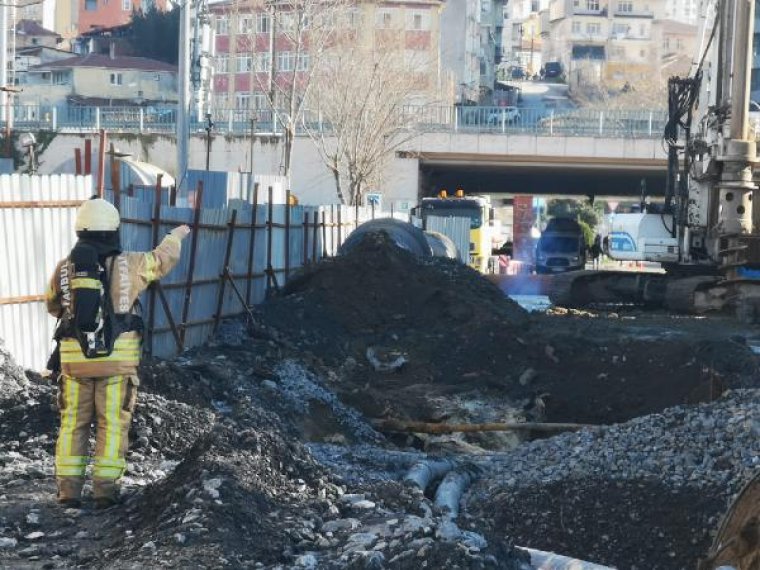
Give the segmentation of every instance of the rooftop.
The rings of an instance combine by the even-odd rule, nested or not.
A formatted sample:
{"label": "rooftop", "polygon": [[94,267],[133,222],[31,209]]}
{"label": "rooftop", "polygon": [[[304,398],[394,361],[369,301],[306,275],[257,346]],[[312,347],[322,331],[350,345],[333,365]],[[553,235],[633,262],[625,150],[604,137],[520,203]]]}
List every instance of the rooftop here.
{"label": "rooftop", "polygon": [[110,57],[109,55],[95,54],[93,53],[82,56],[78,56],[57,61],[43,64],[33,67],[34,70],[65,69],[87,67],[92,68],[125,69],[145,71],[177,72],[177,67],[167,63],[142,57],[120,56]]}
{"label": "rooftop", "polygon": [[43,27],[35,21],[22,19],[16,24],[16,33],[19,34],[31,36],[37,36],[60,37],[56,33]]}

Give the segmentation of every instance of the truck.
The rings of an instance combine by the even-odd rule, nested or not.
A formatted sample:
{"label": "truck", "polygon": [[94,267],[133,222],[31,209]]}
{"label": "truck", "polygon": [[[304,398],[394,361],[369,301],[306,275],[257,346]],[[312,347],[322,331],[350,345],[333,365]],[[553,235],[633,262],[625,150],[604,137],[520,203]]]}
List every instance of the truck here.
{"label": "truck", "polygon": [[423,228],[427,229],[428,222],[431,217],[467,217],[470,221],[469,266],[482,273],[488,273],[492,249],[492,231],[493,210],[489,197],[482,195],[465,195],[464,191],[460,189],[451,198],[445,190],[441,190],[436,197],[423,197],[419,205],[414,212],[422,221]]}
{"label": "truck", "polygon": [[574,271],[584,269],[586,262],[586,246],[584,233],[576,220],[569,218],[551,218],[536,244],[535,271],[539,274]]}

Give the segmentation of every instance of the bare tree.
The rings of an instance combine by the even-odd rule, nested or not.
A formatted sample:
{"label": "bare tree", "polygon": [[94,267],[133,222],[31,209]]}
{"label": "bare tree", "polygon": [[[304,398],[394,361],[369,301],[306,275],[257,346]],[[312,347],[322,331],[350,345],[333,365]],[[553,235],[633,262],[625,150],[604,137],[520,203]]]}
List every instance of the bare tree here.
{"label": "bare tree", "polygon": [[305,112],[313,77],[320,65],[325,49],[335,37],[338,21],[347,8],[349,0],[233,0],[238,23],[237,46],[238,57],[242,56],[250,76],[251,87],[264,96],[267,106],[272,113],[272,124],[282,128],[284,138],[283,175],[290,176],[293,148],[298,118]]}
{"label": "bare tree", "polygon": [[315,76],[312,98],[321,119],[318,125],[307,129],[325,164],[334,177],[338,200],[344,204],[361,204],[366,189],[379,185],[382,172],[387,160],[397,149],[417,136],[413,128],[415,108],[406,105],[427,98],[435,88],[431,66],[424,55],[416,59],[399,46],[386,44],[371,48],[356,41],[335,44]]}

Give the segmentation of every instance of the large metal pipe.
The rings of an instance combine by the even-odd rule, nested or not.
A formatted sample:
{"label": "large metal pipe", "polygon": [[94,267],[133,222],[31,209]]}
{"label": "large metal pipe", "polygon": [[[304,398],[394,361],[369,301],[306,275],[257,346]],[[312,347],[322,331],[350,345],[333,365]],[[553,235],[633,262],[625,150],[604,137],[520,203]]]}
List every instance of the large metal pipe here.
{"label": "large metal pipe", "polygon": [[184,0],[180,5],[180,24],[178,66],[178,100],[176,125],[177,147],[177,164],[176,181],[177,189],[181,191],[187,188],[186,175],[188,167],[189,123],[192,111],[192,98],[190,86],[190,35],[192,0]]}
{"label": "large metal pipe", "polygon": [[733,40],[733,56],[731,64],[732,85],[731,94],[731,122],[730,137],[734,140],[748,140],[748,120],[753,50],[752,36],[754,28],[754,0],[730,0],[728,4],[736,6],[734,33],[728,38]]}
{"label": "large metal pipe", "polygon": [[719,35],[720,41],[719,46],[717,72],[718,79],[717,83],[716,100],[720,105],[728,98],[731,92],[731,74],[733,58],[733,36],[735,16],[734,8],[735,4],[734,0],[723,0],[719,2],[720,9],[719,16]]}

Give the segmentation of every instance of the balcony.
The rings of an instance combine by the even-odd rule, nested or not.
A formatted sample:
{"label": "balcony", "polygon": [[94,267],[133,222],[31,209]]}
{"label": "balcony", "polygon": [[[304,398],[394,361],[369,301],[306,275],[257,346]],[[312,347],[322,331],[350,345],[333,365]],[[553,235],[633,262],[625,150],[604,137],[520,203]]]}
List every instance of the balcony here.
{"label": "balcony", "polygon": [[644,18],[648,18],[650,19],[654,18],[654,14],[652,10],[647,10],[634,8],[633,10],[624,10],[616,9],[613,13],[615,17]]}
{"label": "balcony", "polygon": [[606,5],[596,9],[592,9],[581,7],[574,7],[572,10],[572,14],[576,16],[593,16],[606,17],[608,13]]}
{"label": "balcony", "polygon": [[614,32],[610,34],[609,39],[613,41],[651,41],[651,35],[636,35],[629,32],[624,32],[616,33]]}
{"label": "balcony", "polygon": [[599,33],[595,33],[577,32],[571,33],[570,37],[573,42],[581,42],[585,44],[591,44],[598,45],[605,44],[607,40],[607,36],[601,31]]}

